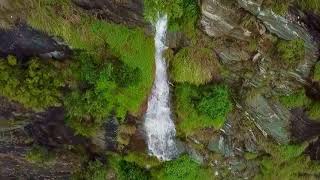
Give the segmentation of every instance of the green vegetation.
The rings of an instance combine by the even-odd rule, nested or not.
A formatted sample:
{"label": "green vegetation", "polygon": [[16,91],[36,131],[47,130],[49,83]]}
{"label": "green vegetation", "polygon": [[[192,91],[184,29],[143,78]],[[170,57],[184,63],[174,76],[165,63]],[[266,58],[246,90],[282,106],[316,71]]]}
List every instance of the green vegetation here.
{"label": "green vegetation", "polygon": [[300,90],[300,91],[294,93],[286,96],[281,96],[279,100],[285,106],[290,109],[300,107],[306,106],[311,101],[306,96],[304,90]]}
{"label": "green vegetation", "polygon": [[87,164],[85,168],[80,170],[74,174],[73,175],[72,179],[77,180],[106,180],[107,178],[107,169],[106,165],[105,165],[98,160],[94,160],[96,161],[91,161]]}
{"label": "green vegetation", "polygon": [[283,40],[279,40],[276,47],[281,59],[287,63],[288,65],[293,64],[293,65],[297,63],[304,58],[305,53],[304,42],[304,41],[300,39],[296,39],[296,40],[287,41]]}
{"label": "green vegetation", "polygon": [[7,60],[0,60],[0,95],[8,97],[11,100],[16,101],[22,104],[26,107],[31,108],[35,110],[41,110],[51,106],[57,106],[61,104],[61,99],[62,95],[59,90],[64,86],[64,81],[63,76],[61,76],[62,67],[57,67],[60,65],[57,63],[51,63],[38,60],[40,59],[35,58],[28,62],[27,68],[17,65],[17,61],[14,56],[9,56]]}
{"label": "green vegetation", "polygon": [[145,10],[145,15],[146,19],[152,22],[155,22],[156,18],[157,18],[159,13],[162,14],[167,14],[169,19],[169,28],[174,31],[181,30],[187,32],[194,31],[195,25],[196,22],[200,13],[200,11],[196,0],[144,0]]}
{"label": "green vegetation", "polygon": [[320,81],[320,63],[317,63],[315,66],[313,78],[315,81]]}
{"label": "green vegetation", "polygon": [[227,87],[223,85],[213,85],[201,87],[197,87],[185,84],[179,84],[175,89],[175,108],[179,122],[178,129],[186,134],[191,134],[195,130],[203,128],[220,128],[223,124],[226,119],[227,114],[231,111],[232,107],[232,103],[230,98],[229,91]]}
{"label": "green vegetation", "polygon": [[187,82],[192,84],[199,85],[207,83],[217,76],[218,72],[218,64],[216,59],[212,50],[204,48],[184,48],[177,53],[174,57],[171,62],[171,71],[172,79],[176,82],[182,83]]}
{"label": "green vegetation", "polygon": [[316,120],[320,119],[320,103],[318,102],[313,101],[309,98],[306,95],[303,89],[294,93],[284,96],[279,97],[280,102],[286,107],[289,109],[291,109],[301,107],[306,108],[308,116],[312,119]]}
{"label": "green vegetation", "polygon": [[31,150],[27,152],[26,157],[25,157],[28,162],[39,165],[39,166],[48,165],[46,166],[53,164],[55,160],[55,158],[54,154],[50,152],[46,149],[43,147],[38,146],[34,146]]}
{"label": "green vegetation", "polygon": [[269,155],[262,157],[260,162],[261,174],[254,178],[257,179],[299,179],[303,177],[309,177],[307,176],[313,177],[320,172],[319,169],[319,165],[313,162],[306,156],[302,154],[307,146],[307,144],[297,145],[278,145],[270,143],[269,144],[261,143],[264,147],[263,147]]}
{"label": "green vegetation", "polygon": [[129,162],[133,162],[137,164],[141,167],[150,168],[159,166],[161,162],[156,158],[144,153],[140,153],[132,152],[125,156],[124,155],[124,160],[128,161]]}
{"label": "green vegetation", "polygon": [[175,160],[166,162],[163,167],[159,172],[159,174],[157,174],[157,179],[166,180],[192,180],[199,179],[204,180],[208,179],[213,179],[214,177],[210,169],[209,169],[202,167],[186,155],[184,155],[179,158]]}
{"label": "green vegetation", "polygon": [[126,161],[125,160],[121,160],[118,165],[119,165],[118,171],[119,179],[120,180],[147,180],[151,179],[151,173],[147,170],[143,168],[142,168],[135,163]]}
{"label": "green vegetation", "polygon": [[68,110],[68,115],[67,122],[77,133],[86,136],[92,136],[102,124],[109,114],[113,114],[120,119],[124,119],[128,108],[123,102],[122,95],[121,93],[127,88],[138,83],[140,78],[141,71],[136,68],[134,69],[114,59],[108,59],[104,62],[94,63],[97,61],[91,56],[83,53],[77,57],[77,59],[79,64],[75,64],[72,68],[72,73],[74,77],[79,82],[79,87],[77,86],[73,89],[70,95],[66,97],[65,102],[66,109]]}
{"label": "green vegetation", "polygon": [[277,14],[281,15],[285,15],[288,11],[288,10],[291,0],[267,0],[263,2],[265,6],[272,9],[272,11],[276,13]]}
{"label": "green vegetation", "polygon": [[317,13],[320,13],[320,5],[319,0],[297,0],[297,4],[304,10],[306,10],[313,11]]}
{"label": "green vegetation", "polygon": [[84,13],[73,6],[71,1],[64,0],[56,1],[45,0],[45,1],[32,0],[32,3],[26,4],[26,6],[31,6],[29,10],[28,23],[34,27],[49,33],[51,35],[60,36],[70,45],[74,48],[84,50],[98,59],[102,59],[106,57],[111,49],[113,53],[117,55],[124,64],[134,69],[137,68],[141,70],[141,81],[136,85],[126,88],[119,92],[117,97],[123,105],[119,105],[127,108],[127,110],[134,114],[138,113],[141,106],[145,100],[152,86],[153,79],[154,53],[154,47],[152,38],[146,37],[141,29],[129,29],[121,25],[118,25],[98,20]]}

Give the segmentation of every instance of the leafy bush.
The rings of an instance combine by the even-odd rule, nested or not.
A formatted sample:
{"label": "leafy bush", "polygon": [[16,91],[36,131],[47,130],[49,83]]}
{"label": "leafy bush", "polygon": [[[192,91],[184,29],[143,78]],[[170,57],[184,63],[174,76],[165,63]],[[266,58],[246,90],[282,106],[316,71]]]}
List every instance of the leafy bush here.
{"label": "leafy bush", "polygon": [[169,18],[169,28],[172,30],[189,30],[189,29],[193,30],[196,22],[199,15],[199,8],[196,0],[144,0],[145,10],[145,16],[149,21],[154,22],[157,18],[159,14],[167,14]]}
{"label": "leafy bush", "polygon": [[51,106],[59,106],[62,95],[60,90],[64,85],[64,80],[62,75],[61,77],[61,69],[55,67],[53,63],[49,63],[41,61],[35,58],[28,62],[27,68],[23,68],[17,65],[15,57],[9,56],[8,61],[0,60],[0,94],[7,97],[11,100],[16,101],[22,104],[26,107],[31,108],[35,110],[41,110]]}
{"label": "leafy bush", "polygon": [[125,160],[121,160],[118,165],[119,167],[118,171],[119,179],[122,180],[147,180],[151,179],[151,175],[149,171],[139,166],[135,163],[126,161]]}
{"label": "leafy bush", "polygon": [[300,39],[296,39],[296,40],[287,41],[283,40],[279,40],[277,44],[277,50],[279,54],[281,59],[285,61],[286,63],[290,64],[294,64],[298,62],[303,59],[305,54],[304,41]]}
{"label": "leafy bush", "polygon": [[90,161],[86,167],[77,172],[73,175],[72,179],[79,180],[106,180],[107,178],[107,167],[102,163],[98,160],[94,161]]}
{"label": "leafy bush", "polygon": [[217,85],[219,86],[206,87],[203,89],[196,107],[199,112],[207,115],[211,118],[223,122],[225,118],[227,113],[231,110],[232,106],[229,95],[229,91],[227,87],[222,85]]}
{"label": "leafy bush", "polygon": [[160,171],[157,178],[163,180],[192,180],[199,179],[204,180],[208,179],[213,179],[213,176],[209,169],[204,168],[202,167],[191,159],[186,155],[184,155],[179,158],[175,160],[169,161],[165,163],[163,168]]}
{"label": "leafy bush", "polygon": [[[96,61],[93,57],[85,53],[81,53],[77,58],[79,62],[72,67],[72,71],[79,84],[66,98],[65,105],[68,111],[68,116],[67,123],[79,134],[86,136],[91,136],[101,125],[107,117],[113,113],[122,120],[125,116],[128,108],[122,103],[122,99],[117,98],[125,86],[126,87],[133,85],[132,83],[138,83],[140,72],[138,69],[134,69],[124,64],[117,61],[117,65],[113,63],[113,59],[109,59],[105,62],[99,62],[99,64],[95,63]],[[132,77],[126,79],[128,72],[133,72],[129,75]]]}
{"label": "leafy bush", "polygon": [[186,82],[197,85],[203,84],[207,83],[217,76],[218,72],[218,64],[215,58],[213,51],[209,49],[203,48],[196,48],[190,47],[192,48],[185,48],[179,51],[174,57],[171,63],[171,71],[172,79],[177,82],[181,83]]}
{"label": "leafy bush", "polygon": [[[232,106],[230,99],[228,90],[225,86],[221,85],[214,85],[206,87],[197,87],[184,84],[176,85],[175,92],[175,110],[177,114],[178,122],[178,129],[188,135],[189,134],[198,129],[205,128],[220,128],[223,124],[229,111],[231,110]],[[213,93],[219,93],[216,95]]]}

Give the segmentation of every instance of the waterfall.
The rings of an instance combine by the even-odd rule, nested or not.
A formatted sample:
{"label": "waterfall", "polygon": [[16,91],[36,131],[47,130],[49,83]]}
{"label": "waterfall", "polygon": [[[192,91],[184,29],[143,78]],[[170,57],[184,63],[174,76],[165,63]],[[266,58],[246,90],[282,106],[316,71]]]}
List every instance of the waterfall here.
{"label": "waterfall", "polygon": [[156,24],[155,47],[156,74],[151,96],[149,98],[147,111],[145,117],[144,127],[146,132],[148,148],[150,153],[160,159],[165,160],[169,160],[176,156],[178,152],[176,145],[175,138],[175,126],[171,117],[170,102],[170,92],[168,79],[167,72],[167,67],[165,59],[163,56],[164,51],[167,47],[165,45],[167,26],[168,19],[166,15],[159,18]]}

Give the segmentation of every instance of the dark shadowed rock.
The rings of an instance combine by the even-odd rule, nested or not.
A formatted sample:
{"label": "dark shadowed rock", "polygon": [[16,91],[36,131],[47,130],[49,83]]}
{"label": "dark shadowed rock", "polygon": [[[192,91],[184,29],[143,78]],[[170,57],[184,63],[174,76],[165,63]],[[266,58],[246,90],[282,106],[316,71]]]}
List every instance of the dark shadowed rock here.
{"label": "dark shadowed rock", "polygon": [[32,123],[25,127],[26,130],[35,141],[39,144],[43,145],[47,147],[55,148],[62,147],[65,145],[87,144],[87,140],[83,137],[74,135],[74,133],[72,129],[65,125],[64,120],[65,112],[63,108],[51,108],[46,112],[38,114],[37,119],[32,122]]}
{"label": "dark shadowed rock", "polygon": [[0,29],[0,57],[5,57],[9,55],[14,55],[20,60],[24,61],[33,56],[37,56],[41,58],[50,59],[48,58],[60,59],[64,59],[70,56],[71,52],[68,46],[59,41],[54,39],[46,34],[36,30],[24,24],[20,24],[11,29]]}
{"label": "dark shadowed rock", "polygon": [[310,119],[306,114],[303,108],[296,108],[292,110],[291,111],[292,115],[290,120],[291,124],[291,128],[290,130],[293,137],[295,141],[301,142],[305,141],[310,140],[320,135],[320,123],[316,121]]}
{"label": "dark shadowed rock", "polygon": [[309,82],[307,86],[305,87],[306,91],[306,95],[310,98],[317,101],[320,101],[320,83],[319,81],[315,81],[309,80]]}
{"label": "dark shadowed rock", "polygon": [[116,0],[73,0],[74,3],[79,6],[85,9],[92,11],[92,13],[96,14],[99,18],[105,19],[113,22],[122,24],[130,26],[136,26],[143,27],[147,26],[147,24],[144,20],[143,11],[144,6],[143,5],[143,0],[126,0],[122,1]]}
{"label": "dark shadowed rock", "polygon": [[305,153],[309,155],[312,160],[320,160],[320,138],[318,138],[318,139],[310,143],[306,150],[305,149]]}

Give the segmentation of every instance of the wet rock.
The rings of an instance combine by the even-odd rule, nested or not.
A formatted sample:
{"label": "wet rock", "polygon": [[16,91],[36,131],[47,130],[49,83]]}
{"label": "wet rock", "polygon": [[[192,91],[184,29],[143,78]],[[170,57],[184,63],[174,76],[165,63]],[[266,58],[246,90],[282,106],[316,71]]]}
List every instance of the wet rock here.
{"label": "wet rock", "polygon": [[236,62],[249,60],[250,56],[247,52],[239,50],[240,49],[232,48],[222,47],[220,48],[216,48],[215,50],[221,60],[223,64],[231,64]]}
{"label": "wet rock", "polygon": [[45,112],[37,114],[37,119],[33,120],[33,122],[25,127],[26,130],[35,141],[39,144],[47,147],[54,148],[61,148],[67,145],[75,145],[80,144],[84,145],[88,143],[86,138],[80,136],[76,136],[71,128],[66,125],[64,120],[65,112],[63,108],[59,107],[60,108],[52,108]]}
{"label": "wet rock", "polygon": [[74,3],[79,6],[90,11],[99,17],[116,23],[119,23],[130,26],[135,26],[144,27],[148,25],[145,21],[144,19],[143,12],[143,0],[127,0],[123,1],[115,0],[73,0]]}
{"label": "wet rock", "polygon": [[14,55],[20,60],[24,61],[31,57],[36,56],[43,58],[64,59],[70,56],[71,52],[68,46],[57,40],[51,37],[46,34],[36,30],[24,24],[20,24],[11,29],[0,29],[0,57],[5,57],[9,55]]}
{"label": "wet rock", "polygon": [[100,152],[109,151],[116,151],[117,149],[117,133],[119,125],[118,121],[114,118],[109,118],[106,122],[104,126],[97,132],[95,136],[91,138],[91,143],[95,145],[96,147],[96,151]]}
{"label": "wet rock", "polygon": [[266,135],[270,136],[275,139],[278,143],[283,144],[288,144],[290,140],[290,134],[289,130],[290,122],[289,124],[290,116],[290,112],[279,104],[280,103],[270,101],[265,98],[260,94],[252,94],[247,98],[245,102],[247,111],[249,115],[254,121],[260,130]]}
{"label": "wet rock", "polygon": [[310,24],[309,26],[300,23],[299,19],[303,18],[306,19],[311,19],[306,16],[303,12],[294,14],[298,11],[290,11],[287,17],[285,17],[275,14],[272,10],[268,9],[264,9],[260,6],[262,5],[261,0],[238,0],[239,5],[245,9],[250,12],[263,22],[266,27],[270,32],[275,34],[279,37],[286,40],[302,39],[305,43],[305,56],[303,61],[299,65],[296,70],[302,78],[307,78],[310,73],[312,68],[316,62],[318,58],[319,53],[317,40],[312,37],[316,34],[310,34],[309,30],[304,26],[307,26],[312,32],[311,28],[315,29],[314,25]]}
{"label": "wet rock", "polygon": [[295,141],[302,142],[310,140],[320,135],[320,123],[314,120],[312,120],[308,117],[303,108],[296,108],[291,110],[292,115],[290,120],[291,124],[290,129],[292,135]]}
{"label": "wet rock", "polygon": [[225,36],[229,36],[238,39],[242,40],[246,40],[250,37],[251,33],[239,25],[240,24],[241,12],[233,2],[227,2],[223,0],[203,0],[201,6],[202,17],[201,20],[201,25],[204,31],[210,36],[218,37]]}
{"label": "wet rock", "polygon": [[317,138],[315,141],[311,142],[307,148],[306,147],[305,153],[309,155],[312,160],[320,160],[320,138]]}

